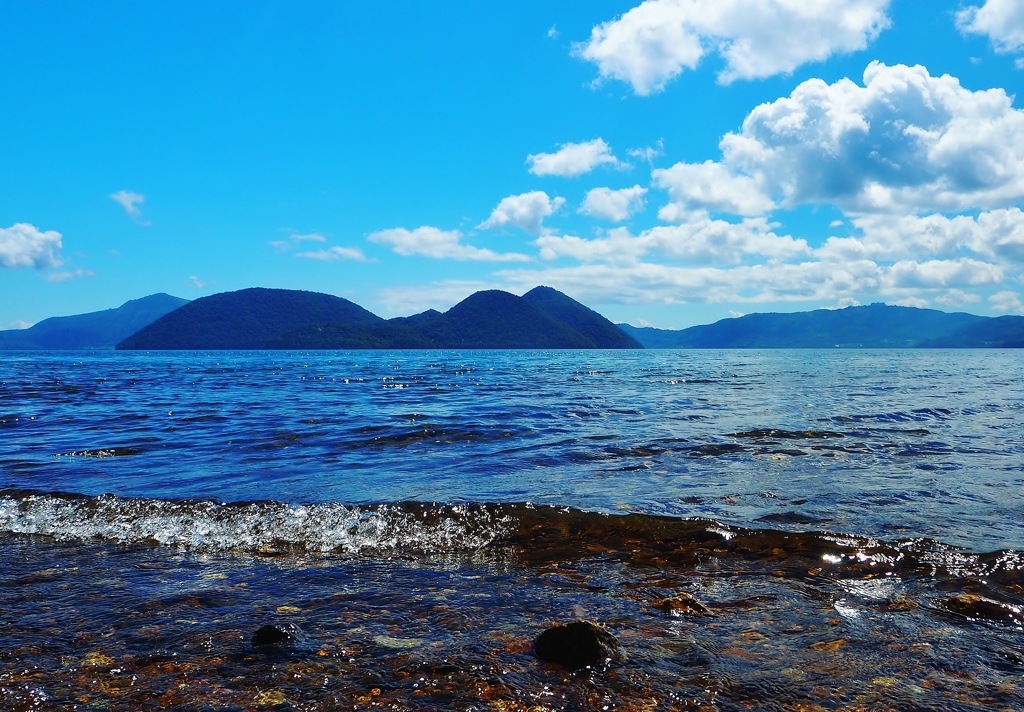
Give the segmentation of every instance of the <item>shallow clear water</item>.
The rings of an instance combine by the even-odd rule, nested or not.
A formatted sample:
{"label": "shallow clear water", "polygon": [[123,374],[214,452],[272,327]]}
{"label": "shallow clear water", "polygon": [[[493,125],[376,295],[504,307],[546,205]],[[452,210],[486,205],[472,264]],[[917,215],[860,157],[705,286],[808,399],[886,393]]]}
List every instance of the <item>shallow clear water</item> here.
{"label": "shallow clear water", "polygon": [[[20,353],[0,358],[0,587],[8,604],[0,616],[9,645],[0,650],[0,699],[12,709],[248,709],[252,708],[541,709],[1018,709],[1024,707],[1022,633],[1024,518],[1024,353],[1017,351],[837,351]],[[577,618],[598,619],[621,640],[624,657],[598,670],[568,673],[535,659],[529,641],[547,625]],[[271,653],[251,648],[249,634],[266,622],[297,626],[297,643]],[[702,603],[702,616],[663,602],[683,593]]]}

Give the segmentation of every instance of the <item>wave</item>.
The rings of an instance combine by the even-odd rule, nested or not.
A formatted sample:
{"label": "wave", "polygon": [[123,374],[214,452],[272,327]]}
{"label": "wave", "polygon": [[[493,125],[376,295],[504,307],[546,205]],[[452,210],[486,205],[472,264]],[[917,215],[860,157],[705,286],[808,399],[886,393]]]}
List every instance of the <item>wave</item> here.
{"label": "wave", "polygon": [[[797,532],[734,526],[704,518],[682,518],[637,514],[605,514],[564,507],[511,503],[442,504],[403,502],[356,506],[338,503],[294,504],[269,501],[230,503],[195,500],[168,500],[0,489],[0,533],[40,536],[66,541],[97,540],[121,544],[162,545],[195,552],[229,552],[265,556],[308,554],[392,556],[397,555],[451,554],[483,550],[513,551],[526,564],[602,556],[618,557],[639,566],[697,566],[706,561],[732,559],[734,567],[842,578],[872,578],[889,575],[974,579],[1024,589],[1024,554],[1011,550],[978,554],[925,538],[886,540],[870,536],[820,531]],[[784,523],[817,523],[794,516]]]}

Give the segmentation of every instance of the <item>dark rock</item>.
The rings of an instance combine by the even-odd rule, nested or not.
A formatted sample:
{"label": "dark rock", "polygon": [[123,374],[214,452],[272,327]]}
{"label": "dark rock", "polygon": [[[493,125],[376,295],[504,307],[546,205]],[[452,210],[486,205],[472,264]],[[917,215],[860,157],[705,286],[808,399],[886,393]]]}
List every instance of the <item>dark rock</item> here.
{"label": "dark rock", "polygon": [[535,652],[541,660],[556,663],[570,669],[575,669],[602,664],[619,656],[620,647],[614,636],[598,624],[588,621],[577,621],[568,624],[555,626],[546,630],[538,636],[534,643]]}
{"label": "dark rock", "polygon": [[709,615],[710,613],[708,609],[700,603],[692,596],[686,593],[678,593],[672,596],[662,599],[652,605],[654,608],[669,613],[675,613],[699,616]]}
{"label": "dark rock", "polygon": [[960,593],[942,602],[944,607],[951,611],[962,615],[972,620],[997,620],[1017,621],[1024,620],[1024,612],[1020,607],[986,598],[975,594]]}
{"label": "dark rock", "polygon": [[259,628],[251,637],[251,642],[253,647],[259,647],[276,645],[280,643],[288,641],[290,637],[289,633],[275,626],[267,624]]}

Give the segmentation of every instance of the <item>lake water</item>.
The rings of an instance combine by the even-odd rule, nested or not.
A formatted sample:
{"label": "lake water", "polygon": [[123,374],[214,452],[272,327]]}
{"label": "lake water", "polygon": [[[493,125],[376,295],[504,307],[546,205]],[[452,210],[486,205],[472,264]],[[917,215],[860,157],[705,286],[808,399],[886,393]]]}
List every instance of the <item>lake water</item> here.
{"label": "lake water", "polygon": [[[1024,437],[1024,353],[1017,351],[653,351],[4,353],[0,361],[0,709],[494,709],[915,710],[1024,709]],[[603,667],[570,672],[536,659],[531,640],[548,626],[581,618],[599,621],[621,642],[623,656]],[[288,644],[254,649],[249,636],[264,623],[292,632]]]}

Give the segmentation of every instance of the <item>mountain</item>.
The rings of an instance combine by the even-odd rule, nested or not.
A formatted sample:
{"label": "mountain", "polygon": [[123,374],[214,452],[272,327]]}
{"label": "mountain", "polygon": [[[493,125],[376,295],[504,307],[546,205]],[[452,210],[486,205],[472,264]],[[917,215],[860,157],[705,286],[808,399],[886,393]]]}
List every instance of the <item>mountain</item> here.
{"label": "mountain", "polygon": [[626,335],[608,320],[567,296],[547,287],[540,287],[521,297],[499,290],[478,291],[443,314],[434,310],[373,325],[357,325],[342,323],[308,325],[283,335],[269,343],[272,348],[312,349],[393,348],[457,348],[461,349],[544,348],[586,349],[593,348],[642,348],[638,343]]}
{"label": "mountain", "polygon": [[555,289],[544,286],[538,286],[523,295],[523,299],[529,302],[546,314],[565,323],[592,341],[597,349],[630,349],[643,348],[639,342],[603,316]]}
{"label": "mountain", "polygon": [[263,349],[271,339],[308,324],[343,322],[359,326],[380,323],[384,320],[350,301],[330,295],[311,292],[279,289],[253,288],[217,294],[195,300],[155,321],[117,344],[118,350],[219,349]]}
{"label": "mountain", "polygon": [[862,348],[970,347],[1015,346],[1024,342],[1024,317],[1005,317],[993,318],[961,313],[948,313],[935,310],[873,304],[841,309],[780,314],[776,313],[752,314],[676,331],[618,325],[648,348],[830,348],[839,347]]}
{"label": "mountain", "polygon": [[959,348],[969,347],[978,348],[1024,348],[1024,316],[1002,316],[995,318],[985,319],[984,321],[967,325],[950,334],[932,340],[923,345],[930,347]]}
{"label": "mountain", "polygon": [[187,304],[188,300],[161,293],[129,301],[117,308],[72,316],[48,318],[27,329],[0,331],[0,349],[112,349],[120,341],[167,314]]}

